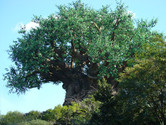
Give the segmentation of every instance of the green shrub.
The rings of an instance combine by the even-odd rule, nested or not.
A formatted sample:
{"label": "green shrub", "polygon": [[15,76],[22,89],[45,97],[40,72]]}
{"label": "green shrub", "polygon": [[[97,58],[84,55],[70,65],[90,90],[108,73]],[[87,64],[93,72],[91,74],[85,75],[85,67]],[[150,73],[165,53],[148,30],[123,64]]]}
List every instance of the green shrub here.
{"label": "green shrub", "polygon": [[25,121],[24,116],[22,113],[15,111],[13,112],[9,112],[4,116],[1,118],[1,122],[0,123],[3,125],[16,125],[18,123]]}
{"label": "green shrub", "polygon": [[25,116],[26,121],[29,121],[39,119],[41,118],[41,113],[37,111],[30,111],[30,112],[25,114],[24,116]]}
{"label": "green shrub", "polygon": [[37,119],[38,120],[31,120],[33,121],[19,123],[18,125],[54,125],[46,121]]}

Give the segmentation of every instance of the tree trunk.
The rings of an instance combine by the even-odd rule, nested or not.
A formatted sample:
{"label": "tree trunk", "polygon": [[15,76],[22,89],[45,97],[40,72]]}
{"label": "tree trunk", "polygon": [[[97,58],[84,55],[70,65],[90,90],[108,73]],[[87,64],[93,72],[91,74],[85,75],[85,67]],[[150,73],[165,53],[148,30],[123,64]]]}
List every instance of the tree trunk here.
{"label": "tree trunk", "polygon": [[[88,95],[92,94],[95,90],[97,83],[97,79],[93,79],[88,77],[88,76],[84,74],[79,72],[74,72],[76,73],[68,74],[69,77],[66,77],[66,79],[64,79],[62,80],[63,84],[63,87],[66,91],[66,95],[65,100],[63,105],[70,105],[72,101],[77,102],[83,100],[83,99],[88,97]],[[69,78],[70,76],[70,79],[67,79]]]}

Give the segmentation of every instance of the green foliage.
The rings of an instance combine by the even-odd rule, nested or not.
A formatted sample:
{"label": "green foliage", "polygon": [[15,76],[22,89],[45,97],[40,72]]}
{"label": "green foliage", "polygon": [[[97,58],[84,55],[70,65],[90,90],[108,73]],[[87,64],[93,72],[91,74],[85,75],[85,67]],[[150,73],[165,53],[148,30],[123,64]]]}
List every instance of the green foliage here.
{"label": "green foliage", "polygon": [[89,122],[91,118],[93,113],[96,113],[100,111],[98,110],[101,103],[98,101],[97,102],[93,96],[89,96],[89,98],[83,100],[83,101],[75,103],[72,104],[80,106],[79,107],[79,109],[75,112],[73,114],[73,123],[77,125],[77,124],[84,125],[89,124]]}
{"label": "green foliage", "polygon": [[46,110],[46,111],[42,113],[42,119],[47,121],[54,120],[52,111],[53,110],[50,109]]}
{"label": "green foliage", "polygon": [[22,113],[16,111],[14,112],[9,112],[0,119],[0,121],[1,125],[15,125],[21,122],[25,121],[24,116]]}
{"label": "green foliage", "polygon": [[61,116],[57,119],[55,123],[58,125],[65,124],[78,125],[76,124],[83,125],[88,124],[90,119],[91,119],[92,115],[92,113],[97,112],[100,104],[100,102],[96,101],[95,101],[93,96],[90,97],[86,99],[81,102],[73,102],[72,105],[68,106],[63,106],[61,109]]}
{"label": "green foliage", "polygon": [[60,106],[55,107],[52,111],[52,109],[49,109],[43,112],[42,115],[41,119],[43,120],[55,122],[56,123],[61,117],[62,119],[63,114],[62,116],[62,109],[63,107],[59,105]]}
{"label": "green foliage", "polygon": [[120,100],[117,100],[116,94],[115,90],[113,90],[110,84],[109,85],[105,79],[101,80],[103,81],[99,81],[98,85],[98,89],[94,96],[96,100],[100,101],[101,103],[100,107],[98,112],[93,113],[93,115],[89,123],[92,125],[99,125],[103,124],[107,125],[111,124],[112,125],[119,125],[123,124],[121,123],[126,124],[122,122],[122,113],[121,111],[122,107],[118,105],[119,101]]}
{"label": "green foliage", "polygon": [[109,100],[110,99],[111,101],[113,97],[114,98],[112,89],[111,84],[110,86],[104,78],[101,83],[101,81],[99,81],[98,86],[97,93],[96,91],[94,98],[95,96],[95,99],[99,100],[101,102],[105,102]]}
{"label": "green foliage", "polygon": [[24,116],[27,122],[28,121],[39,119],[41,118],[41,113],[37,111],[30,111],[30,112],[25,114]]}
{"label": "green foliage", "polygon": [[[127,101],[129,109],[133,111],[134,110],[136,110],[136,108],[132,105],[137,105],[137,110],[138,114],[135,117],[136,121],[142,119],[143,116],[145,120],[150,119],[157,122],[163,125],[166,121],[166,92],[166,63],[166,46],[165,42],[163,42],[155,41],[155,47],[153,44],[152,48],[147,49],[147,54],[145,54],[145,59],[139,60],[138,60],[136,65],[135,66],[131,68],[127,68],[123,74],[121,74],[120,81],[121,82],[120,86],[123,97]],[[149,58],[146,56],[149,55]]]}
{"label": "green foliage", "polygon": [[23,122],[16,125],[54,125],[46,121],[37,119],[38,120],[34,120],[27,122]]}
{"label": "green foliage", "polygon": [[56,123],[59,124],[63,124],[61,125],[66,124],[72,124],[72,120],[73,116],[72,118],[73,113],[77,111],[77,107],[73,106],[63,106],[61,110],[62,115],[63,116],[59,118]]}
{"label": "green foliage", "polygon": [[[109,79],[115,79],[118,77],[118,73],[122,71],[127,65],[128,61],[133,59],[135,53],[141,51],[143,45],[150,42],[151,34],[151,28],[155,26],[157,20],[151,20],[150,22],[142,20],[135,20],[132,16],[132,14],[129,14],[124,4],[118,3],[115,11],[108,7],[103,7],[97,11],[88,7],[80,1],[77,1],[67,6],[58,6],[59,11],[56,15],[52,14],[47,18],[38,17],[34,17],[33,21],[39,24],[39,27],[32,29],[28,32],[23,29],[19,32],[23,35],[16,41],[14,41],[14,45],[10,46],[9,54],[13,62],[15,62],[15,66],[11,67],[6,74],[5,78],[8,82],[7,86],[10,87],[12,92],[18,92],[16,93],[24,92],[28,89],[36,87],[36,88],[40,88],[41,84],[47,82],[52,82],[57,83],[64,80],[64,75],[60,73],[68,73],[69,71],[82,72],[85,74],[97,77],[100,79],[104,78]],[[97,68],[93,69],[94,65]]]}
{"label": "green foliage", "polygon": [[50,123],[43,120],[33,120],[29,122],[30,124],[31,125],[52,125]]}
{"label": "green foliage", "polygon": [[144,44],[144,49],[141,53],[136,55],[135,66],[126,68],[123,73],[120,74],[118,90],[116,94],[111,86],[107,83],[105,79],[101,82],[99,82],[98,89],[95,95],[95,99],[101,101],[102,103],[99,109],[100,110],[98,113],[94,113],[90,122],[93,125],[101,124],[126,125],[135,125],[156,124],[160,124],[162,125],[166,123],[166,88],[166,55],[166,46],[163,35],[160,34],[156,36],[156,32],[151,39],[152,43],[148,44]]}
{"label": "green foliage", "polygon": [[165,39],[166,41],[166,35],[165,37],[162,33],[155,32],[154,31],[150,40],[152,41],[149,43],[144,44],[143,47],[142,51],[139,53],[134,54],[136,55],[136,59],[148,59],[153,57],[154,58],[165,58],[166,49],[165,48],[166,44]]}

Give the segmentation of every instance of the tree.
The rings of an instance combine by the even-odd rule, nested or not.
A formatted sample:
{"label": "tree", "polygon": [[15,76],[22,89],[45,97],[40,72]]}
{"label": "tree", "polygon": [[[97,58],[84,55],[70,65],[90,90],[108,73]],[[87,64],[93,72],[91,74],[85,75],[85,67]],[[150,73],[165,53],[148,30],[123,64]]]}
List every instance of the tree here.
{"label": "tree", "polygon": [[5,75],[5,78],[8,82],[7,87],[11,88],[11,92],[21,93],[33,88],[40,88],[42,84],[52,82],[56,84],[63,81],[63,87],[66,91],[66,95],[65,104],[69,104],[73,101],[81,100],[94,91],[98,80],[104,78],[114,87],[116,87],[118,83],[116,80],[120,71],[121,73],[127,65],[128,61],[134,58],[135,52],[140,51],[144,43],[148,43],[151,35],[151,29],[156,23],[156,19],[149,22],[142,20],[136,20],[133,18],[131,13],[128,13],[127,8],[121,3],[117,3],[117,7],[114,11],[108,7],[104,7],[97,11],[88,7],[80,1],[76,1],[68,6],[58,6],[59,12],[55,15],[51,15],[47,18],[38,17],[34,17],[33,22],[38,23],[39,27],[33,29],[28,32],[23,27],[20,31],[21,37],[16,41],[14,41],[14,45],[10,46],[9,53],[10,57],[15,64],[15,66],[11,67]]}
{"label": "tree", "polygon": [[53,125],[53,124],[43,120],[37,119],[35,120],[33,120],[19,123],[16,125]]}
{"label": "tree", "polygon": [[56,106],[53,110],[49,109],[48,110],[43,112],[42,114],[42,118],[41,119],[43,120],[55,122],[62,117],[62,107],[63,106],[60,105]]}
{"label": "tree", "polygon": [[59,117],[55,115],[56,113],[55,114],[54,110],[49,109],[47,110],[46,111],[42,113],[42,118],[40,119],[47,121],[51,121],[55,122],[57,118],[55,117]]}
{"label": "tree", "polygon": [[128,113],[135,112],[135,116],[134,121],[136,121],[136,123],[143,124],[148,124],[152,123],[159,124],[163,125],[166,124],[166,71],[166,42],[164,42],[164,38],[162,34],[155,34],[153,38],[153,40],[154,44],[150,46],[151,45],[146,45],[145,48],[146,50],[139,56],[138,57],[142,59],[137,60],[137,64],[133,66],[135,67],[126,68],[124,73],[121,74],[120,81],[121,95],[123,95],[123,99],[126,103],[128,107],[131,110],[127,110]]}
{"label": "tree", "polygon": [[31,111],[29,112],[24,115],[24,116],[27,122],[28,121],[39,119],[41,118],[41,113],[37,111]]}
{"label": "tree", "polygon": [[17,124],[21,122],[25,121],[24,116],[22,113],[16,111],[14,112],[9,112],[4,116],[2,118],[0,123],[2,124],[0,125],[12,125]]}
{"label": "tree", "polygon": [[[95,93],[94,96],[95,100],[100,101],[101,103],[99,108],[98,110],[100,111],[92,113],[92,115],[91,119],[89,123],[91,125],[103,125],[101,124],[110,125],[126,125],[126,124],[123,119],[123,117],[127,117],[123,115],[123,108],[121,100],[118,99],[120,98],[117,98],[118,93],[115,93],[111,85],[107,83],[107,82],[104,78],[101,82],[100,80],[98,84],[98,89]],[[127,125],[128,125],[129,122],[127,122]]]}

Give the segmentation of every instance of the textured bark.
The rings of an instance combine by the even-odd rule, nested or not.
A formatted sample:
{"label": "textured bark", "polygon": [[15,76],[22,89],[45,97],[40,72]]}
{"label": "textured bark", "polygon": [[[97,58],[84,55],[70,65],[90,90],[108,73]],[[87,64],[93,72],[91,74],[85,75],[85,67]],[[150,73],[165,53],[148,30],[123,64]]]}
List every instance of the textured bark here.
{"label": "textured bark", "polygon": [[82,73],[80,73],[76,72],[72,74],[72,77],[70,73],[70,75],[72,79],[66,79],[62,80],[63,84],[63,87],[66,91],[66,95],[65,100],[63,105],[70,105],[72,101],[77,102],[83,100],[83,99],[88,97],[88,95],[92,94],[95,90],[96,87],[94,86],[97,82],[98,81],[90,78],[86,75]]}

